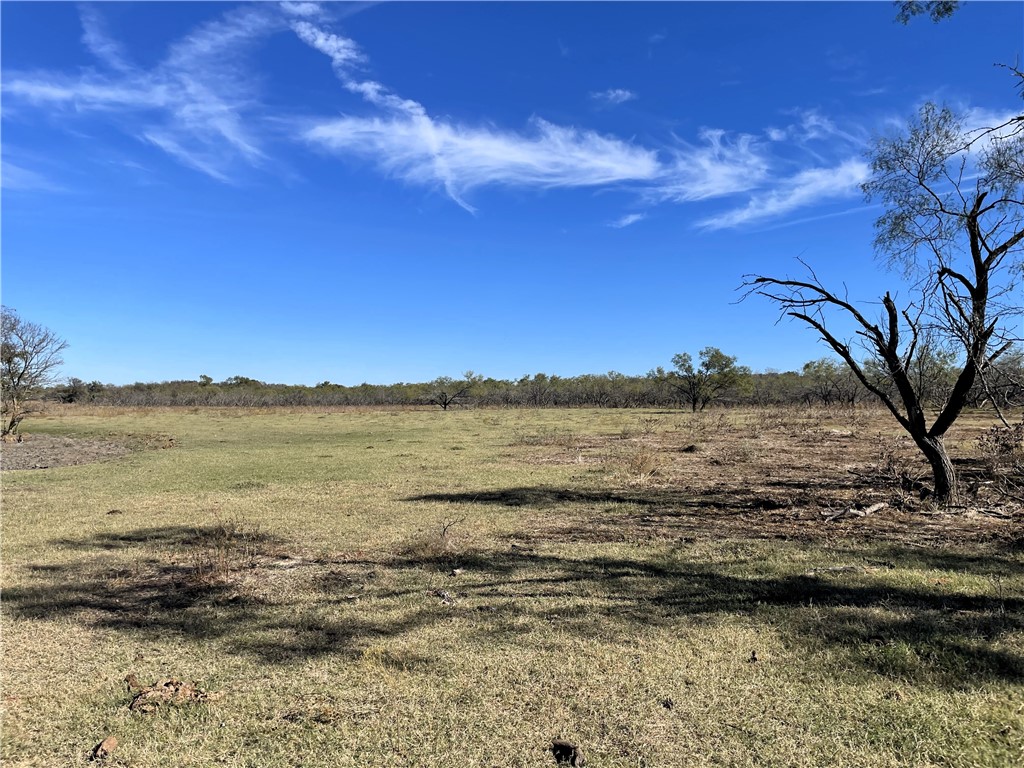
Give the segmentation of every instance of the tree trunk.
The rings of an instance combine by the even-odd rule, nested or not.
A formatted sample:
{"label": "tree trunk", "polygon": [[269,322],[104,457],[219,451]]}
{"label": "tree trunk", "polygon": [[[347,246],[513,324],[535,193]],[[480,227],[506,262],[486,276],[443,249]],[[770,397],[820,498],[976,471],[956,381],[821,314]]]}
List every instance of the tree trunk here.
{"label": "tree trunk", "polygon": [[946,504],[956,504],[959,500],[959,490],[955,470],[947,452],[942,438],[924,436],[914,440],[928,461],[932,470],[934,486],[934,497],[936,501]]}
{"label": "tree trunk", "polygon": [[16,398],[11,398],[8,404],[7,412],[10,416],[9,420],[5,420],[6,423],[0,422],[0,436],[6,436],[16,432],[22,419],[20,403]]}

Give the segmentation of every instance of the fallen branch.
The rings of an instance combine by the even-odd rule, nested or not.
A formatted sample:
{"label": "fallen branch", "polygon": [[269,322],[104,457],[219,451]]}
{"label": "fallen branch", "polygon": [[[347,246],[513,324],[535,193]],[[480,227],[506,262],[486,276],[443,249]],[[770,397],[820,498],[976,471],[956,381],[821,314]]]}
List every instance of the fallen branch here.
{"label": "fallen branch", "polygon": [[879,511],[888,505],[883,502],[879,502],[861,510],[852,507],[836,512],[822,510],[820,514],[825,518],[824,522],[831,522],[840,519],[850,517],[865,517]]}

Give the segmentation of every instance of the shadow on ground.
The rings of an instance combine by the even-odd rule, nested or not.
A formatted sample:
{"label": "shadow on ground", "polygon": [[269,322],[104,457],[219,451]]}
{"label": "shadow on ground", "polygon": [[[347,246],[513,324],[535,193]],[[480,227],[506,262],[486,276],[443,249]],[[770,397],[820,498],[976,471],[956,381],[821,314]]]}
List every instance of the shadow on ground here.
{"label": "shadow on ground", "polygon": [[[833,482],[766,480],[756,488],[720,484],[705,488],[654,485],[629,489],[581,489],[544,486],[523,486],[492,490],[422,494],[404,501],[487,506],[518,507],[541,510],[562,509],[570,523],[558,525],[559,515],[547,515],[555,523],[545,524],[545,534],[557,540],[602,543],[732,536],[741,539],[765,539],[807,541],[830,541],[840,538],[887,540],[918,546],[957,543],[984,544],[997,543],[1005,548],[1024,544],[1023,518],[982,520],[971,515],[951,515],[886,506],[880,513],[862,517],[851,515],[825,520],[851,506],[848,492],[861,484],[852,480],[842,487]],[[864,504],[884,500],[882,493],[864,494]]]}
{"label": "shadow on ground", "polygon": [[[628,641],[639,625],[663,626],[682,631],[737,619],[764,624],[810,653],[839,650],[847,666],[888,677],[956,688],[977,686],[993,680],[1024,682],[1024,656],[1010,644],[1024,632],[1024,598],[1003,588],[1006,578],[1019,590],[1021,571],[1018,540],[957,549],[887,542],[872,545],[851,541],[816,550],[849,568],[797,573],[793,564],[771,567],[759,560],[769,549],[755,545],[746,560],[731,555],[709,560],[707,542],[692,551],[695,533],[730,536],[729,519],[743,519],[739,529],[751,531],[751,515],[762,519],[773,510],[747,498],[716,507],[705,499],[655,491],[593,493],[543,488],[513,488],[489,493],[430,495],[416,500],[520,506],[629,504],[634,509],[584,529],[571,522],[531,537],[521,534],[483,550],[423,554],[412,551],[375,558],[339,556],[306,559],[287,554],[288,543],[251,531],[173,526],[63,539],[52,543],[75,555],[65,563],[27,565],[21,579],[3,592],[3,611],[14,618],[67,619],[151,639],[171,636],[198,642],[220,641],[229,651],[254,655],[267,663],[284,663],[326,655],[359,655],[373,642],[459,619],[468,630],[495,642],[529,642],[536,629],[554,623],[579,634]],[[926,569],[971,574],[992,588],[970,593],[906,573]],[[646,524],[671,533],[659,547],[636,548],[608,546]],[[430,664],[429,658],[394,658],[395,665]],[[792,541],[788,547],[818,547]]]}

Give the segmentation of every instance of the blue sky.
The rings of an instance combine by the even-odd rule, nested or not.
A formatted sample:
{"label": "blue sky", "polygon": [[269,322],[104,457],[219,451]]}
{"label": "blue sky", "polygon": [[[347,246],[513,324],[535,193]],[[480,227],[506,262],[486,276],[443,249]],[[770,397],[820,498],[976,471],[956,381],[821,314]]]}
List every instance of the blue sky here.
{"label": "blue sky", "polygon": [[109,383],[239,375],[285,383],[422,381],[471,369],[500,379],[528,374],[643,373],[682,352],[715,345],[755,369],[793,369],[825,353],[813,335],[756,298],[737,304],[743,274],[802,275],[798,256],[813,264],[822,280],[868,302],[899,281],[872,257],[872,223],[879,213],[859,192],[872,139],[896,130],[927,100],[942,101],[982,126],[1020,108],[1010,77],[994,65],[1021,61],[1024,3],[968,2],[947,22],[897,24],[891,3],[102,3],[3,3],[2,20],[2,302],[68,338],[65,374]]}

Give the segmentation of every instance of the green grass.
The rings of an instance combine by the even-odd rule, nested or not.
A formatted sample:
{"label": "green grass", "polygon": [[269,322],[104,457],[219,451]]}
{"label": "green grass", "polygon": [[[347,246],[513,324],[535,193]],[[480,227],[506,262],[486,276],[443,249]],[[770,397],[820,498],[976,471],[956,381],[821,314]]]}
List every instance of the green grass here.
{"label": "green grass", "polygon": [[[884,422],[859,424],[814,470],[803,469],[825,440],[811,421],[605,411],[520,411],[154,412],[83,411],[26,422],[28,431],[89,437],[174,435],[174,448],[140,450],[116,461],[3,475],[3,763],[12,766],[80,766],[91,747],[112,733],[121,744],[106,764],[132,766],[554,766],[546,748],[554,736],[578,741],[592,766],[1014,766],[1024,760],[1024,560],[1012,525],[984,520],[950,521],[949,535],[926,527],[946,523],[893,510],[872,529],[858,521],[824,524],[819,508],[873,492],[849,486],[845,464],[863,465]],[[145,684],[173,676],[225,694],[218,700],[131,714],[123,678],[131,671]],[[758,477],[786,480],[776,487],[751,486]],[[802,470],[811,489],[792,487]]]}

